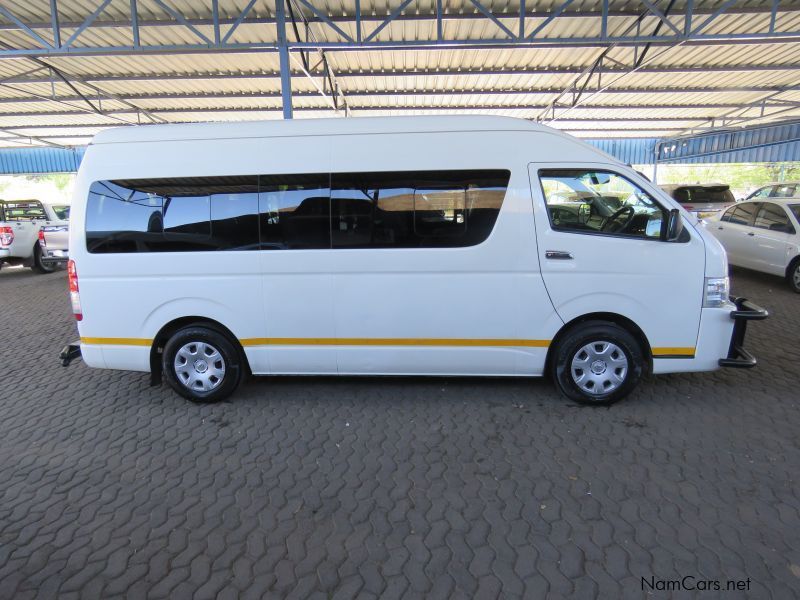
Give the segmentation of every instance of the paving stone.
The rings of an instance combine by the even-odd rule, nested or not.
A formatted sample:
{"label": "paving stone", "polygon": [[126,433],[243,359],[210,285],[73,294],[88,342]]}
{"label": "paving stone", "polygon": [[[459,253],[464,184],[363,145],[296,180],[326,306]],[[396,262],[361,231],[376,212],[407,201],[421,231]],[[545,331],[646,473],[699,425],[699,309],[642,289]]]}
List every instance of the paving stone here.
{"label": "paving stone", "polygon": [[55,360],[60,348],[77,337],[67,298],[64,273],[38,276],[25,269],[0,270],[0,330],[7,333],[0,355],[0,598],[262,598],[285,597],[441,598],[642,597],[641,578],[674,579],[687,575],[719,580],[752,578],[750,597],[789,598],[800,586],[800,394],[799,297],[774,278],[739,270],[733,272],[733,290],[770,309],[771,318],[748,328],[747,347],[759,358],[758,368],[648,378],[627,401],[606,409],[583,408],[561,399],[547,381],[401,378],[264,378],[247,381],[231,401],[212,406],[191,404],[163,387],[149,387],[147,374],[87,369],[80,361],[63,370]]}

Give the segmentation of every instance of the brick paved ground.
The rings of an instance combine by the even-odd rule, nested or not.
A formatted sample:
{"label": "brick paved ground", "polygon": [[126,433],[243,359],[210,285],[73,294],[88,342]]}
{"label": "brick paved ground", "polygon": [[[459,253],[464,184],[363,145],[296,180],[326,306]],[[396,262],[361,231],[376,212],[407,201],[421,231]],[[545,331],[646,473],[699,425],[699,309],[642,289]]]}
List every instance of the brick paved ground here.
{"label": "brick paved ground", "polygon": [[0,271],[0,358],[0,598],[259,598],[263,597],[384,598],[643,597],[640,577],[751,578],[751,597],[791,598],[800,588],[800,299],[775,278],[736,271],[733,289],[772,310],[772,319],[752,326],[748,345],[762,361],[757,370],[660,377],[645,382],[631,399],[608,409],[583,408],[561,400],[546,381],[445,379],[261,379],[247,383],[230,404],[195,406],[163,388],[149,388],[147,375],[86,369],[80,362],[65,370],[55,364],[60,345],[77,337],[66,300],[64,273],[42,276],[18,268]]}

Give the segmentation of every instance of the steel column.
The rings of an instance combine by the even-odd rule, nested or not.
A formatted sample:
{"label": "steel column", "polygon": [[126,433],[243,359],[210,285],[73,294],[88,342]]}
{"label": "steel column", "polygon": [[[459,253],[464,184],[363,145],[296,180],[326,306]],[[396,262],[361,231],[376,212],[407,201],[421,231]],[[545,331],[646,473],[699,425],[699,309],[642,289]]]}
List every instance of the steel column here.
{"label": "steel column", "polygon": [[276,0],[276,18],[278,43],[280,63],[281,85],[281,92],[283,108],[283,115],[284,119],[293,119],[292,108],[291,71],[288,44],[287,46],[285,5],[284,0]]}

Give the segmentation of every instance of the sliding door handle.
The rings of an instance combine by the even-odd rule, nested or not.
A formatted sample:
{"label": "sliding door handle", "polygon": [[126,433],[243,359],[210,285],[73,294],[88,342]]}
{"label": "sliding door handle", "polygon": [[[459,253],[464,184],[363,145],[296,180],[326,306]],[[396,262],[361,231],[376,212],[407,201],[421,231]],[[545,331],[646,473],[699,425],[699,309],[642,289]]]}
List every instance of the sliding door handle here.
{"label": "sliding door handle", "polygon": [[549,259],[560,260],[573,260],[573,255],[569,252],[565,251],[547,250],[545,253],[545,258]]}

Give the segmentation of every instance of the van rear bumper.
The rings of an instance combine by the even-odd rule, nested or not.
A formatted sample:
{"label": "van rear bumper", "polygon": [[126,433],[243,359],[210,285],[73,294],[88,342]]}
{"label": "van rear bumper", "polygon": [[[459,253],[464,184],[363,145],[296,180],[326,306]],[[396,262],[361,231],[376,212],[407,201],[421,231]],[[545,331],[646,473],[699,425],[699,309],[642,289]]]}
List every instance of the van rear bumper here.
{"label": "van rear bumper", "polygon": [[723,367],[740,368],[751,368],[757,365],[757,359],[744,348],[744,340],[748,321],[755,320],[762,320],[768,318],[768,311],[746,299],[731,297],[731,302],[736,306],[736,310],[730,312],[730,318],[734,320],[734,324],[727,358],[719,359],[719,365]]}

